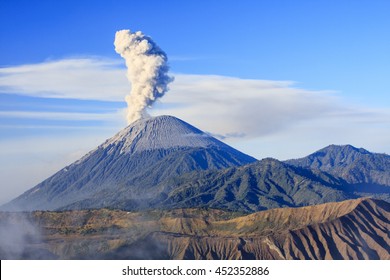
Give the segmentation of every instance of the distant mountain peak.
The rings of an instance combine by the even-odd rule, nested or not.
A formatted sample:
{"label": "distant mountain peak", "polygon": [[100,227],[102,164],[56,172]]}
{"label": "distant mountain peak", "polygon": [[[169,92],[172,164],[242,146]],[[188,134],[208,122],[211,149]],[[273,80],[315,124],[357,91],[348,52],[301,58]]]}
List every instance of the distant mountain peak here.
{"label": "distant mountain peak", "polygon": [[339,152],[348,153],[354,152],[356,153],[367,154],[371,154],[370,152],[362,148],[358,148],[353,146],[349,144],[343,145],[338,145],[332,144],[322,149],[315,153],[322,152],[328,152],[326,153],[332,152],[341,153]]}
{"label": "distant mountain peak", "polygon": [[341,178],[347,182],[353,184],[367,184],[390,185],[390,156],[385,154],[372,153],[362,148],[357,148],[351,145],[330,145],[303,158],[290,160],[286,161],[286,163],[296,166],[320,170]]}

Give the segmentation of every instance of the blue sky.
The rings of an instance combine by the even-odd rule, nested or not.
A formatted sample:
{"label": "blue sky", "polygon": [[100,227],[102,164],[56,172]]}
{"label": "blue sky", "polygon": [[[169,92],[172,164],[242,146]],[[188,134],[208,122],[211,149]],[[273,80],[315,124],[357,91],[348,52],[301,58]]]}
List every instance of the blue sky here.
{"label": "blue sky", "polygon": [[130,89],[125,74],[124,62],[114,50],[113,42],[116,31],[123,29],[140,30],[151,37],[168,54],[171,75],[175,77],[170,90],[150,111],[152,115],[171,114],[179,117],[210,133],[217,135],[230,144],[258,158],[271,156],[281,159],[303,156],[329,144],[350,144],[367,148],[372,151],[390,153],[390,88],[388,81],[390,58],[390,17],[390,1],[371,0],[351,1],[342,0],[294,1],[96,1],[40,1],[0,0],[0,144],[3,148],[0,154],[1,203],[21,193],[79,157],[125,126],[124,116],[125,104],[124,97]]}

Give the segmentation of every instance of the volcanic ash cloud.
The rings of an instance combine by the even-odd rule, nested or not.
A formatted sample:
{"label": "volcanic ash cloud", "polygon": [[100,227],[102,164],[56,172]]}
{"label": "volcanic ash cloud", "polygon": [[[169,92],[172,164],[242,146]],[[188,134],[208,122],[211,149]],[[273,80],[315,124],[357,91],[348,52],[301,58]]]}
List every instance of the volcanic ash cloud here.
{"label": "volcanic ash cloud", "polygon": [[148,115],[146,111],[147,107],[152,105],[157,99],[162,97],[168,91],[168,84],[174,79],[168,75],[168,69],[167,56],[163,50],[161,50],[153,40],[139,31],[134,33],[129,30],[122,30],[116,32],[114,44],[116,52],[122,56],[125,60],[127,68],[127,77],[131,84],[131,93],[125,97],[128,106],[127,119],[129,124]]}

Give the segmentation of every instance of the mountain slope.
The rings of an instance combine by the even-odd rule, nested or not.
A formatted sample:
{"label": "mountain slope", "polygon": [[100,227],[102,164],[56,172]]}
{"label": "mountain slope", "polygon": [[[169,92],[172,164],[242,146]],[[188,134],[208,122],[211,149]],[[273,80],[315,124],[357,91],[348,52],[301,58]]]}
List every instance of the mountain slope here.
{"label": "mountain slope", "polygon": [[[357,199],[298,208],[282,208],[258,212],[249,215],[210,209],[179,209],[162,211],[132,212],[105,209],[57,212],[40,211],[29,213],[10,213],[0,212],[0,225],[15,226],[22,221],[27,221],[44,235],[38,238],[27,231],[24,240],[27,240],[18,255],[7,255],[15,258],[106,259],[390,259],[390,204],[384,201],[367,199]],[[4,259],[4,250],[0,249],[0,257]]]}
{"label": "mountain slope", "polygon": [[[120,189],[113,195],[109,197],[103,192],[98,194],[92,201],[96,206],[95,200],[103,201],[114,208],[132,210],[161,209],[188,208],[206,207],[234,211],[252,212],[281,207],[295,207],[349,199],[359,197],[344,190],[340,180],[322,172],[315,172],[297,167],[294,167],[274,159],[265,159],[247,165],[218,170],[209,170],[193,172],[168,178],[156,185],[153,192],[149,190],[149,196],[135,199],[133,193],[129,194],[126,189]],[[62,210],[90,208],[90,200],[86,199],[70,205],[61,209]],[[105,207],[101,202],[97,208]]]}
{"label": "mountain slope", "polygon": [[359,184],[363,183],[390,186],[390,156],[385,154],[372,153],[362,148],[356,148],[350,145],[340,146],[334,145],[330,145],[306,157],[299,159],[288,160],[286,163],[305,168],[318,169],[338,177],[342,178],[347,182],[351,184]]}
{"label": "mountain slope", "polygon": [[170,189],[165,189],[166,196],[151,202],[158,208],[208,207],[236,211],[252,212],[281,207],[295,207],[334,201],[340,201],[357,197],[343,191],[340,181],[322,172],[315,172],[291,166],[274,159],[268,158],[248,165],[221,170],[208,171],[186,174],[164,184],[171,185]]}
{"label": "mountain slope", "polygon": [[370,196],[379,199],[390,201],[390,156],[385,154],[372,153],[362,148],[356,148],[350,145],[340,146],[330,145],[304,158],[285,161],[290,165],[322,171],[344,180],[344,190],[359,196]]}
{"label": "mountain slope", "polygon": [[215,223],[218,230],[210,236],[199,234],[190,237],[183,235],[179,237],[173,234],[164,232],[152,233],[143,240],[135,244],[129,248],[142,248],[143,242],[150,244],[159,244],[156,249],[161,248],[159,254],[174,259],[309,259],[390,259],[389,215],[390,205],[382,201],[376,201],[364,199],[353,200],[299,208],[291,208],[277,209],[256,213],[243,217]]}
{"label": "mountain slope", "polygon": [[111,208],[133,210],[159,209],[192,208],[203,207],[221,209],[232,211],[253,212],[282,207],[296,207],[319,204],[329,202],[334,202],[368,196],[384,198],[390,202],[390,188],[367,189],[364,193],[356,190],[356,186],[348,184],[344,180],[318,170],[311,170],[293,166],[274,159],[269,158],[239,167],[234,167],[218,170],[208,170],[186,173],[179,176],[171,176],[157,184],[153,189],[148,189],[148,196],[135,196],[134,191],[129,193],[127,188],[120,188],[114,193],[99,192],[91,199],[80,200],[61,209],[64,210],[73,209],[102,208],[109,204]]}
{"label": "mountain slope", "polygon": [[[240,152],[184,122],[174,117],[168,116],[161,116],[152,118],[139,120],[133,123],[76,162],[66,167],[36,186],[2,207],[3,210],[53,210],[82,201],[88,201],[88,207],[92,208],[113,206],[121,202],[121,197],[116,196],[117,192],[126,193],[125,197],[140,201],[154,195],[159,191],[154,188],[158,183],[171,177],[198,170],[217,169],[241,165],[255,161],[255,159]],[[118,200],[112,200],[113,196]]]}

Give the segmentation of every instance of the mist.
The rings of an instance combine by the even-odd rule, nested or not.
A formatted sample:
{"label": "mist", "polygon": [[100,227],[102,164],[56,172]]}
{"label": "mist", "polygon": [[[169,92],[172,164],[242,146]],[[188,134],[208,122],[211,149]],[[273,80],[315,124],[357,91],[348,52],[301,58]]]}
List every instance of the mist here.
{"label": "mist", "polygon": [[42,232],[32,219],[33,214],[22,212],[0,212],[0,259],[16,260],[25,259],[52,259],[56,257],[53,254],[46,250],[39,248],[38,250],[38,245],[43,243]]}

